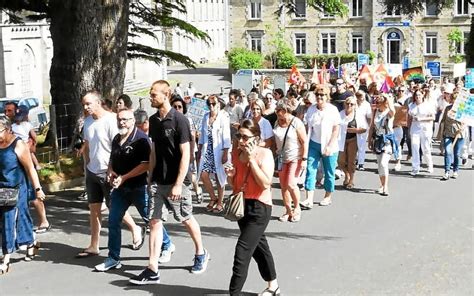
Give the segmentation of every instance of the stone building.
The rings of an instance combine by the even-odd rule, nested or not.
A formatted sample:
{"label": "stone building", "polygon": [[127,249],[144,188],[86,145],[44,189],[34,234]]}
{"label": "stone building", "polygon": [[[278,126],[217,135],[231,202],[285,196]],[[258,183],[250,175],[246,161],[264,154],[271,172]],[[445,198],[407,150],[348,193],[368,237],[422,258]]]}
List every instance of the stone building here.
{"label": "stone building", "polygon": [[452,56],[457,53],[464,54],[464,42],[457,45],[455,52],[450,52],[447,35],[455,28],[460,29],[466,39],[469,35],[472,7],[467,0],[455,0],[452,8],[444,9],[437,15],[435,7],[425,6],[424,12],[416,16],[412,19],[395,11],[384,12],[382,5],[376,0],[346,0],[349,11],[348,15],[344,17],[335,17],[318,11],[308,6],[306,0],[295,0],[297,13],[289,15],[284,13],[279,16],[275,13],[280,5],[280,0],[230,0],[230,13],[229,17],[230,31],[230,48],[243,47],[267,53],[271,50],[270,42],[277,30],[284,30],[285,39],[294,49],[295,55],[317,54],[364,53],[370,50],[374,52],[380,62],[397,64],[402,63],[404,59],[425,61],[438,61],[444,64],[453,62]]}
{"label": "stone building", "polygon": [[169,33],[167,40],[167,49],[188,56],[197,63],[211,61],[216,61],[225,58],[225,53],[228,48],[228,19],[229,11],[228,0],[185,0],[187,14],[175,14],[174,16],[185,21],[208,34],[211,40],[208,45],[203,41],[186,38],[175,31]]}

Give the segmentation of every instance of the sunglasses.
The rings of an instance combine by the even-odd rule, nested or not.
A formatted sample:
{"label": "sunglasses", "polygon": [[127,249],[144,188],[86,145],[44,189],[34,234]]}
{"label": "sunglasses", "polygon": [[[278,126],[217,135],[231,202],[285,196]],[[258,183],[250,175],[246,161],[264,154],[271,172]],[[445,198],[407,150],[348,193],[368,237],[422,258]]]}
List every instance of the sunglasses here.
{"label": "sunglasses", "polygon": [[336,83],[336,85],[344,85],[344,83]]}
{"label": "sunglasses", "polygon": [[325,93],[316,93],[315,96],[318,97],[325,97]]}
{"label": "sunglasses", "polygon": [[351,103],[346,103],[346,106],[355,106],[355,104]]}
{"label": "sunglasses", "polygon": [[209,106],[213,106],[213,107],[217,105],[217,103],[215,102],[213,103],[207,102],[208,107]]}
{"label": "sunglasses", "polygon": [[183,106],[181,105],[173,105],[173,108],[178,109],[183,109]]}
{"label": "sunglasses", "polygon": [[239,133],[236,133],[235,135],[236,139],[240,140],[241,139],[245,141],[247,141],[251,138],[253,138],[256,136],[251,136],[243,135]]}

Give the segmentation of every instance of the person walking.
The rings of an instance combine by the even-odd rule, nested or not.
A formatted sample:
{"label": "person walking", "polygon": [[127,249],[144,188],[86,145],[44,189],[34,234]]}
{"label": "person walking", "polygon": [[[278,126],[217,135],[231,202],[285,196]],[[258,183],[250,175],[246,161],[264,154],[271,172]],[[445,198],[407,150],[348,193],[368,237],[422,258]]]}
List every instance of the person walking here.
{"label": "person walking", "polygon": [[331,196],[335,189],[335,173],[337,162],[339,148],[338,143],[339,132],[341,119],[338,111],[336,107],[329,103],[329,89],[322,85],[318,85],[315,90],[316,100],[316,104],[311,106],[306,114],[308,140],[308,158],[305,184],[306,196],[306,200],[300,203],[301,208],[305,210],[313,209],[313,199],[315,187],[317,170],[320,160],[322,160],[325,178],[324,179],[324,187],[325,193],[324,197],[319,203],[320,206],[329,206],[332,202]]}
{"label": "person walking", "polygon": [[11,123],[8,118],[4,116],[0,116],[0,188],[18,188],[19,192],[17,201],[15,206],[0,207],[0,215],[2,222],[1,234],[2,236],[2,247],[3,257],[0,264],[0,275],[6,274],[10,271],[11,261],[11,254],[18,250],[18,246],[27,245],[27,251],[25,260],[29,261],[37,254],[40,246],[39,242],[35,241],[33,230],[33,225],[28,206],[28,193],[27,178],[33,186],[35,195],[37,199],[44,200],[45,196],[40,184],[37,173],[34,167],[27,144],[14,135],[11,129]]}
{"label": "person walking", "polygon": [[210,256],[209,252],[203,247],[200,226],[192,214],[192,202],[191,193],[185,181],[188,170],[190,155],[190,146],[191,136],[189,122],[184,115],[175,110],[170,104],[171,94],[170,84],[164,80],[158,80],[153,83],[150,90],[150,96],[151,106],[159,110],[150,117],[150,136],[152,140],[148,182],[150,197],[153,201],[150,207],[150,216],[149,258],[147,267],[138,275],[131,278],[129,282],[136,285],[155,284],[160,283],[160,273],[158,269],[158,263],[162,242],[162,221],[163,215],[162,208],[165,203],[173,213],[175,218],[185,226],[193,241],[195,249],[194,263],[190,270],[193,274],[199,274],[205,272]]}
{"label": "person walking", "polygon": [[[365,120],[365,125],[367,128],[370,124],[372,117],[372,109],[370,103],[366,100],[367,94],[363,91],[359,89],[355,94],[357,102],[357,112],[363,116]],[[368,131],[356,134],[357,142],[357,170],[364,171],[364,167],[366,155],[368,134]]]}
{"label": "person walking", "polygon": [[[207,212],[220,213],[224,210],[222,202],[224,193],[224,188],[227,183],[223,165],[229,161],[229,150],[231,147],[230,126],[228,113],[222,110],[225,105],[222,101],[218,100],[216,96],[210,95],[206,102],[210,110],[203,118],[202,121],[199,142],[198,154],[199,164],[198,175],[202,181],[205,189],[209,193],[210,201],[206,208]],[[217,198],[210,178],[211,174],[215,176],[217,183]]]}
{"label": "person walking", "polygon": [[277,102],[276,109],[276,113],[278,117],[275,127],[273,131],[275,136],[275,153],[277,161],[281,168],[277,168],[279,177],[282,197],[286,212],[278,220],[282,222],[288,221],[293,222],[298,222],[301,218],[301,209],[299,205],[300,197],[300,193],[298,185],[298,179],[301,172],[305,170],[307,158],[306,131],[303,122],[298,118],[291,114],[292,108],[286,99]]}
{"label": "person walking", "polygon": [[249,265],[252,258],[256,261],[262,278],[267,282],[267,286],[260,295],[280,295],[281,293],[278,283],[274,259],[265,235],[265,231],[271,218],[272,206],[272,200],[271,187],[274,168],[272,153],[269,149],[257,145],[261,141],[259,125],[251,120],[243,120],[236,136],[238,140],[238,148],[232,151],[232,165],[226,167],[227,178],[235,193],[243,190],[245,200],[244,217],[237,222],[240,230],[240,234],[235,249],[231,280],[229,286],[229,295],[240,295],[248,274]]}

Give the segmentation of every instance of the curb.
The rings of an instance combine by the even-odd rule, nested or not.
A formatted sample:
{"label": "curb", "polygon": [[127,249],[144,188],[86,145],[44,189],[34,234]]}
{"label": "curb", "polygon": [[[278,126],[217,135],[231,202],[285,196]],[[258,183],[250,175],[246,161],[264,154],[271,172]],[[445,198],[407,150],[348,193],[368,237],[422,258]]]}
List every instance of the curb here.
{"label": "curb", "polygon": [[81,178],[76,178],[74,179],[57,182],[50,183],[46,184],[42,184],[43,190],[44,188],[45,193],[53,193],[66,190],[73,187],[82,186],[84,183],[84,177],[79,177]]}

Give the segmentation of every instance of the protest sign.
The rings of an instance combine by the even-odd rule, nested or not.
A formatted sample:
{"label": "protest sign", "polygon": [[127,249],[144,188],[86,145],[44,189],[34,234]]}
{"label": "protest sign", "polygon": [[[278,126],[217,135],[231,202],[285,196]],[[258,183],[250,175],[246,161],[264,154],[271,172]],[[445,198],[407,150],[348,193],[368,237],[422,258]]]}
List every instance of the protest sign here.
{"label": "protest sign", "polygon": [[458,95],[453,105],[452,109],[448,112],[448,116],[453,119],[464,123],[471,126],[474,125],[474,95],[468,93],[464,88]]}
{"label": "protest sign", "polygon": [[202,123],[202,119],[204,116],[209,110],[204,99],[192,98],[191,104],[188,105],[187,113],[186,115],[191,118],[198,132],[200,131]]}
{"label": "protest sign", "polygon": [[465,87],[468,89],[474,88],[474,68],[468,68],[467,70],[466,68],[465,83]]}

